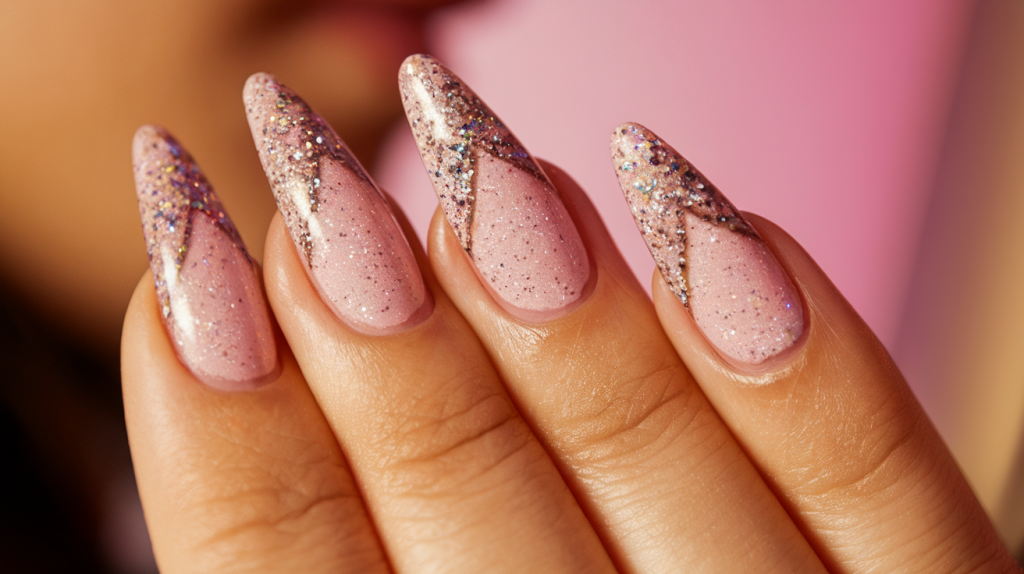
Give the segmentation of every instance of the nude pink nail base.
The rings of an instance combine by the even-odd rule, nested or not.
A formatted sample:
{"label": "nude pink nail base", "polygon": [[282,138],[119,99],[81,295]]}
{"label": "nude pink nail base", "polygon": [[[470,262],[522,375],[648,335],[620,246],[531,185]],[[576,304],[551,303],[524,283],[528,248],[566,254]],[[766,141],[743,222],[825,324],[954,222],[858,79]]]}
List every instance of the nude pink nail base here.
{"label": "nude pink nail base", "polygon": [[432,311],[432,302],[410,247],[387,202],[370,177],[330,126],[291,90],[268,74],[256,74],[247,81],[244,93],[246,110],[255,143],[279,208],[314,286],[338,318],[357,331],[377,335],[401,331],[421,321]]}
{"label": "nude pink nail base", "polygon": [[611,151],[618,179],[639,228],[667,284],[688,309],[705,335],[724,355],[745,363],[758,364],[792,346],[804,330],[803,307],[794,285],[758,234],[719,190],[672,148],[643,126],[627,122],[613,131]]}
{"label": "nude pink nail base", "polygon": [[255,266],[217,196],[192,158],[171,135],[161,128],[144,126],[136,132],[133,144],[134,173],[143,229],[162,319],[180,359],[199,380],[214,388],[231,391],[251,389],[266,382],[276,374],[278,366],[276,347],[268,309],[262,293]]}
{"label": "nude pink nail base", "polygon": [[410,56],[401,67],[399,80],[403,103],[423,161],[453,231],[489,287],[521,317],[542,320],[567,308],[582,296],[590,276],[590,261],[577,229],[545,173],[497,116],[453,73],[429,56]]}

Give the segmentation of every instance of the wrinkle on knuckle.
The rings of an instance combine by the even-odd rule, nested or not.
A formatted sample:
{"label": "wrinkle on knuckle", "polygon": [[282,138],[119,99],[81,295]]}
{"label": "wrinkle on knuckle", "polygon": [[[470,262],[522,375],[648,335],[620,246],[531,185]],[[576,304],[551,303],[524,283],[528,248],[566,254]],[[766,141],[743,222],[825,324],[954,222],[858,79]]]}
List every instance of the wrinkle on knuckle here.
{"label": "wrinkle on knuckle", "polygon": [[193,549],[189,554],[202,566],[198,571],[257,571],[278,560],[287,562],[295,558],[291,554],[300,548],[314,549],[330,543],[334,553],[340,548],[362,549],[365,545],[355,542],[367,536],[368,522],[364,517],[361,498],[357,494],[338,488],[325,488],[312,492],[301,489],[268,486],[261,488],[240,488],[231,493],[222,493],[219,498],[207,500],[202,518],[191,522],[185,543]]}
{"label": "wrinkle on knuckle", "polygon": [[459,374],[434,391],[411,401],[401,413],[397,413],[390,430],[383,434],[377,448],[389,453],[384,465],[394,487],[403,494],[425,497],[444,495],[457,490],[468,492],[465,488],[469,483],[486,475],[523,451],[532,439],[532,433],[491,373],[470,370]]}
{"label": "wrinkle on knuckle", "polygon": [[962,511],[972,505],[973,495],[969,488],[957,478],[959,470],[949,465],[921,468],[910,492],[900,495],[901,499],[914,501],[914,517],[908,521],[908,514],[900,505],[886,504],[886,513],[875,521],[883,522],[882,537],[860,544],[853,554],[868,557],[864,561],[876,565],[875,572],[904,571],[966,573],[981,571],[992,571],[1001,561],[1005,563],[1008,556],[999,540],[988,529],[978,527],[977,517]]}
{"label": "wrinkle on knuckle", "polygon": [[705,403],[681,362],[666,361],[645,371],[627,373],[604,387],[606,392],[590,401],[594,406],[570,414],[568,439],[560,447],[586,466],[599,467],[641,463],[652,458],[684,434],[695,437],[708,435],[705,420],[700,414]]}
{"label": "wrinkle on knuckle", "polygon": [[230,446],[230,455],[211,462],[230,474],[249,475],[255,483],[266,482],[273,479],[281,489],[296,487],[305,491],[317,490],[326,477],[334,478],[348,473],[348,468],[335,442],[326,440],[322,437],[312,437],[290,433],[287,429],[270,423],[244,433],[221,433],[220,440]]}
{"label": "wrinkle on knuckle", "polygon": [[178,458],[188,462],[177,467],[167,483],[178,513],[183,520],[195,525],[192,534],[211,543],[262,530],[265,534],[277,528],[283,532],[337,519],[320,510],[343,505],[351,512],[362,513],[362,502],[349,474],[347,465],[335,443],[290,433],[272,424],[253,433],[221,432],[209,435],[208,444],[219,443],[214,452],[186,453]]}
{"label": "wrinkle on knuckle", "polygon": [[832,413],[847,421],[827,440],[804,439],[800,441],[806,452],[806,465],[793,469],[794,492],[801,497],[816,501],[816,506],[825,510],[850,504],[893,499],[914,488],[914,481],[922,475],[918,470],[927,463],[922,460],[925,446],[921,439],[926,423],[921,414],[908,405],[902,407],[889,405],[868,413]]}

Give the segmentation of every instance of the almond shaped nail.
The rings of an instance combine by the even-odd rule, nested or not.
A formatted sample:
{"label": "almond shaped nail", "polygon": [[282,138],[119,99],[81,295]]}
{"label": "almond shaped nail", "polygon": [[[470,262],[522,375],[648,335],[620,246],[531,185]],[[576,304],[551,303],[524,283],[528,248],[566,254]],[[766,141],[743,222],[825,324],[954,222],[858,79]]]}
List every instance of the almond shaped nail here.
{"label": "almond shaped nail", "polygon": [[277,372],[278,360],[269,311],[262,292],[255,265],[212,188],[192,158],[169,133],[159,127],[143,126],[136,132],[133,144],[134,174],[142,224],[162,320],[180,359],[199,380],[220,390],[246,390],[268,381]]}
{"label": "almond shaped nail", "polygon": [[525,318],[545,319],[567,308],[581,297],[591,274],[588,256],[576,227],[544,172],[506,126],[456,75],[429,56],[417,55],[407,58],[400,69],[399,82],[405,110],[426,169],[454,233],[493,292]]}
{"label": "almond shaped nail", "polygon": [[280,211],[314,286],[338,318],[361,333],[384,334],[400,331],[417,323],[427,316],[432,308],[432,302],[410,247],[386,200],[373,181],[334,130],[295,93],[268,74],[255,74],[247,81],[244,92],[245,106],[254,141]]}
{"label": "almond shaped nail", "polygon": [[803,307],[794,285],[756,231],[718,189],[672,148],[643,126],[627,123],[617,128],[612,135],[611,152],[619,182],[640,231],[666,282],[687,308],[706,337],[726,356],[747,363],[760,363],[792,346],[804,330]]}

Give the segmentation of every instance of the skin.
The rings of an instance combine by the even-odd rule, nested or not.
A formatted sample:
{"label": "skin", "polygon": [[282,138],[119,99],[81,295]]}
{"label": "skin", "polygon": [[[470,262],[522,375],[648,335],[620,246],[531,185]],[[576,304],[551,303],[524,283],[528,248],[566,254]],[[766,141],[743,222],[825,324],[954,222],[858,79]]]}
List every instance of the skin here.
{"label": "skin", "polygon": [[[977,502],[881,346],[799,246],[771,224],[754,221],[801,289],[811,312],[811,332],[795,351],[755,373],[719,357],[655,276],[653,307],[629,275],[583,194],[562,175],[554,175],[599,269],[593,293],[578,310],[550,324],[526,324],[510,319],[479,284],[442,219],[434,217],[430,261],[421,260],[438,307],[425,324],[388,339],[364,339],[333,323],[302,274],[279,223],[271,229],[267,250],[268,293],[281,327],[282,373],[276,381],[251,393],[221,394],[200,385],[178,363],[160,325],[149,276],[140,281],[124,322],[124,396],[134,461],[158,560],[165,571],[359,571],[526,568],[636,571],[685,570],[830,571],[1015,571]],[[7,279],[40,310],[101,353],[115,348],[122,309],[143,261],[124,157],[132,130],[159,114],[211,167],[242,233],[258,251],[273,207],[255,162],[238,109],[237,86],[255,67],[272,68],[335,110],[320,109],[366,160],[397,113],[392,71],[406,54],[420,50],[419,2],[386,2],[415,13],[381,12],[354,2],[336,10],[346,18],[321,18],[317,2],[284,19],[277,3],[108,1],[87,6],[6,2],[0,10],[0,47],[8,56],[0,82],[6,94],[33,93],[0,110],[2,157],[0,207],[0,260]],[[74,144],[75,154],[48,155],[55,138]],[[453,416],[449,395],[466,403],[465,417]],[[38,233],[40,222],[64,233]],[[441,351],[450,361],[429,361]]]}
{"label": "skin", "polygon": [[[0,292],[5,306],[18,310],[7,367],[12,374],[0,398],[4,410],[15,413],[20,431],[8,434],[6,444],[30,459],[18,476],[43,477],[26,497],[47,509],[29,534],[45,548],[60,547],[64,536],[78,541],[72,551],[57,554],[70,563],[87,559],[98,569],[146,558],[142,542],[108,534],[117,528],[131,529],[138,536],[131,463],[123,429],[117,362],[125,311],[140,273],[146,266],[129,164],[131,134],[143,123],[162,123],[181,136],[209,167],[208,175],[227,201],[239,231],[259,261],[274,203],[255,157],[237,89],[254,70],[268,70],[302,86],[366,165],[372,167],[381,140],[402,113],[393,71],[407,54],[425,49],[424,22],[434,10],[457,0],[149,0],[47,1],[37,2],[0,2],[0,86],[4,93],[0,114]],[[38,552],[29,544],[20,553],[31,561]]]}
{"label": "skin", "polygon": [[160,321],[151,275],[145,276],[133,296],[125,322],[132,329],[124,339],[123,355],[141,359],[124,362],[124,398],[128,425],[132,428],[133,462],[146,509],[154,552],[164,572],[206,571],[211,572],[308,571],[350,569],[368,572],[387,572],[387,566],[357,487],[343,455],[286,345],[280,344],[282,369],[275,383],[244,394],[225,394],[200,385],[177,359]]}
{"label": "skin", "polygon": [[[405,332],[377,337],[358,334],[336,319],[315,292],[279,219],[271,225],[265,250],[267,294],[284,336],[323,419],[280,407],[257,423],[263,432],[237,432],[246,420],[213,415],[199,426],[231,441],[189,441],[193,448],[232,457],[233,465],[194,464],[206,456],[163,445],[197,422],[144,414],[169,409],[167,395],[191,396],[202,412],[237,407],[296,384],[288,359],[281,379],[252,393],[214,394],[179,371],[172,382],[158,373],[175,370],[144,277],[126,321],[124,362],[126,407],[133,452],[158,454],[180,483],[223,485],[235,468],[256,469],[245,477],[256,485],[269,474],[278,481],[270,490],[288,494],[311,482],[336,493],[354,480],[366,512],[327,512],[296,525],[295,553],[284,551],[277,529],[256,529],[253,538],[232,542],[238,524],[252,521],[252,505],[230,488],[198,499],[182,498],[157,472],[139,471],[140,486],[156,548],[174,549],[180,563],[156,552],[164,571],[208,571],[199,551],[217,543],[218,566],[256,563],[264,571],[287,571],[298,553],[316,570],[359,571],[366,556],[385,555],[391,570],[406,572],[507,570],[659,572],[663,571],[856,572],[1018,572],[973,495],[880,344],[804,252],[779,229],[758,218],[752,220],[806,299],[810,329],[791,351],[754,369],[723,359],[706,340],[679,302],[656,275],[653,304],[629,272],[586,196],[564,172],[545,164],[594,261],[594,286],[586,301],[567,315],[539,324],[511,318],[485,288],[443,217],[436,212],[429,235],[429,257],[417,255],[436,306],[428,319]],[[323,545],[301,543],[323,531],[347,533],[351,541],[376,536],[379,554],[365,549],[349,562]],[[302,447],[266,439],[275,424],[289,429],[312,425],[311,440]],[[308,506],[308,497],[269,497],[292,509],[274,507],[256,520],[268,524]],[[324,474],[316,462],[338,445],[351,466]],[[173,527],[177,516],[193,516],[211,528],[188,538]],[[308,469],[293,478],[278,469]],[[420,252],[415,236],[404,225],[411,244]]]}

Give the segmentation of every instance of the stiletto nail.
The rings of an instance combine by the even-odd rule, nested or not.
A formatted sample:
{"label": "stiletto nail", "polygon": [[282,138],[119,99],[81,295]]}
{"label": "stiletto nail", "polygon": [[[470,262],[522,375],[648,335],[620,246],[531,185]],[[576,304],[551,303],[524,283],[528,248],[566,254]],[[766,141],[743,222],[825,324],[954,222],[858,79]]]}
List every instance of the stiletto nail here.
{"label": "stiletto nail", "polygon": [[432,310],[432,301],[407,240],[379,189],[334,130],[295,93],[268,74],[255,74],[245,83],[244,98],[247,115],[259,156],[288,229],[314,286],[338,318],[357,331],[369,334],[386,334],[403,330],[423,320]]}
{"label": "stiletto nail", "polygon": [[212,188],[192,158],[169,133],[159,127],[143,126],[136,132],[133,143],[134,174],[142,224],[162,320],[180,359],[199,380],[214,388],[231,391],[250,389],[270,380],[278,372],[277,352],[268,309],[262,292],[255,265]]}
{"label": "stiletto nail", "polygon": [[423,161],[444,212],[459,241],[492,291],[506,304],[505,308],[520,318],[542,320],[558,315],[581,297],[590,275],[590,264],[582,239],[545,173],[503,123],[456,75],[429,56],[418,55],[407,58],[401,68],[399,79],[403,103]]}
{"label": "stiletto nail", "polygon": [[724,354],[739,361],[754,364],[760,363],[790,347],[802,335],[804,324],[801,300],[788,276],[755,230],[717,188],[672,148],[643,126],[627,122],[613,131],[611,147],[613,160],[620,184],[639,228],[666,282],[687,308],[708,339]]}

